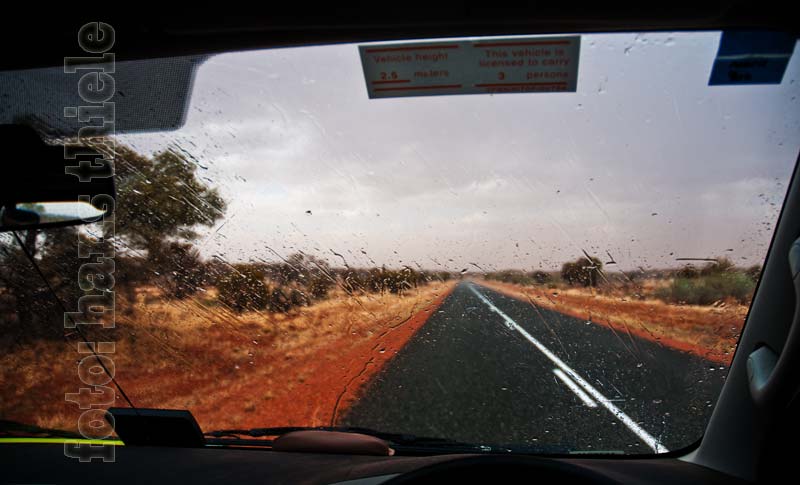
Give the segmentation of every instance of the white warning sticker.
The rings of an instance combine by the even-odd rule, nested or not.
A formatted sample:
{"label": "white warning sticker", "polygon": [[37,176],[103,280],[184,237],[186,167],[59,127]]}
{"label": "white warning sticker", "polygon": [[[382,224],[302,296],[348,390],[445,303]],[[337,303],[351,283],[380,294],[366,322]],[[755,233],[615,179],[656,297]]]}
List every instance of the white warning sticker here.
{"label": "white warning sticker", "polygon": [[576,92],[580,43],[580,36],[563,36],[482,40],[476,41],[446,41],[442,42],[377,44],[359,46],[369,98],[377,98],[436,95],[552,92]]}

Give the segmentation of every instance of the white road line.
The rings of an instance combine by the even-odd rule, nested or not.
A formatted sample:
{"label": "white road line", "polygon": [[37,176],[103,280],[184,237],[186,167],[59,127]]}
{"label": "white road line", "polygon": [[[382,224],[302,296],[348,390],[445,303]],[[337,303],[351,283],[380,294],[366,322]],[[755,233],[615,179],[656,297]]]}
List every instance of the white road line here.
{"label": "white road line", "polygon": [[579,386],[562,371],[557,368],[553,370],[554,374],[575,394],[580,398],[587,407],[595,407],[597,406],[596,402],[591,399]]}
{"label": "white road line", "polygon": [[468,284],[470,290],[494,312],[503,318],[505,325],[517,331],[530,342],[578,385],[611,413],[641,440],[657,453],[665,453],[670,451],[642,428],[632,419],[581,377],[565,363],[507,315],[498,308],[486,297],[475,288],[472,284]]}

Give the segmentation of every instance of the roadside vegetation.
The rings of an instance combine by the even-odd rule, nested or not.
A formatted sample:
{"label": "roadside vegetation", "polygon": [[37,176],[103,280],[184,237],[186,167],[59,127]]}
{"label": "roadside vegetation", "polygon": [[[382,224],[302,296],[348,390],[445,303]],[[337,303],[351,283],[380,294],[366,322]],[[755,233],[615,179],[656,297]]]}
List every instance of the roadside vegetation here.
{"label": "roadside vegetation", "polygon": [[[235,313],[254,311],[265,313],[284,313],[293,312],[329,298],[334,287],[342,290],[336,295],[388,294],[403,295],[434,282],[448,281],[453,277],[450,273],[426,271],[410,268],[334,268],[320,258],[299,252],[274,261],[229,262],[219,258],[204,259],[196,245],[200,228],[219,225],[224,219],[226,204],[217,190],[197,174],[201,163],[182,150],[172,149],[145,156],[117,142],[114,156],[117,199],[113,234],[104,235],[114,242],[114,289],[119,297],[116,312],[129,315],[136,309],[123,303],[136,301],[136,292],[142,288],[156,288],[164,299],[178,301],[215,294],[215,303]],[[0,243],[0,338],[18,342],[42,338],[63,339],[62,311],[50,294],[48,283],[62,302],[75,303],[82,294],[77,280],[62,276],[78,274],[79,266],[88,261],[79,257],[79,252],[98,244],[99,239],[75,228],[44,231],[23,231],[23,241],[44,274],[52,278],[45,285],[14,240],[6,233]],[[95,140],[92,145],[103,154],[108,150],[103,140]]]}
{"label": "roadside vegetation", "polygon": [[629,272],[604,270],[602,262],[594,258],[582,257],[563,265],[560,272],[527,272],[512,270],[490,272],[483,275],[483,283],[496,290],[538,306],[567,314],[585,321],[603,325],[699,355],[713,361],[727,364],[732,356],[761,271],[760,266],[738,267],[727,257],[715,258],[699,266],[688,264],[677,269],[641,270]]}
{"label": "roadside vegetation", "polygon": [[682,305],[705,305],[736,304],[749,305],[761,271],[761,266],[738,267],[728,257],[715,258],[698,267],[690,263],[675,270],[604,271],[603,264],[598,258],[583,257],[563,264],[560,272],[506,270],[487,272],[481,276],[488,280],[525,286],[564,290],[585,288],[596,294],[624,296],[641,300],[660,300],[666,303]]}
{"label": "roadside vegetation", "polygon": [[[403,267],[334,267],[319,257],[299,252],[266,260],[257,255],[250,261],[229,262],[217,257],[203,257],[199,232],[223,224],[227,203],[199,172],[203,164],[181,149],[172,149],[146,156],[117,143],[115,157],[117,201],[113,233],[70,228],[47,231],[21,231],[21,239],[48,280],[43,282],[15,240],[8,233],[0,237],[0,382],[6,383],[0,396],[0,416],[45,427],[75,430],[81,410],[63,398],[66,392],[76,392],[81,385],[76,364],[86,356],[76,352],[82,336],[64,325],[64,312],[50,290],[71,311],[83,293],[78,269],[90,260],[79,257],[106,239],[113,242],[114,328],[83,324],[83,334],[90,340],[114,341],[116,377],[138,407],[190,408],[205,429],[241,426],[331,425],[375,372],[402,347],[455,285],[452,273]],[[106,151],[102,139],[94,147]]]}
{"label": "roadside vegetation", "polygon": [[692,265],[688,265],[672,273],[669,285],[656,291],[656,296],[669,303],[699,305],[710,305],[728,302],[733,302],[745,305],[751,301],[761,270],[760,266],[753,266],[746,268],[736,267],[728,258],[719,258],[716,262],[711,262],[699,269]]}
{"label": "roadside vegetation", "polygon": [[345,295],[354,296],[370,293],[403,295],[434,282],[449,281],[452,277],[451,273],[420,271],[407,267],[395,271],[387,268],[354,269],[333,268],[324,260],[296,252],[281,262],[225,265],[213,271],[217,276],[213,283],[217,287],[219,302],[238,312],[248,310],[267,311],[275,313],[285,313],[327,298],[334,288],[339,288]]}

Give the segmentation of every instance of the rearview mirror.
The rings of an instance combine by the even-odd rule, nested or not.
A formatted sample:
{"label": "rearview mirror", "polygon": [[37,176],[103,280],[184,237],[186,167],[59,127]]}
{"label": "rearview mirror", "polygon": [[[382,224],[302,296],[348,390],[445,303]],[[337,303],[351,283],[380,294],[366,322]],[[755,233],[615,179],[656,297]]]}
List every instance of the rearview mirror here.
{"label": "rearview mirror", "polygon": [[65,155],[64,147],[45,143],[32,128],[21,125],[0,125],[0,145],[5,156],[0,173],[0,232],[16,230],[41,229],[93,223],[107,217],[113,212],[115,191],[111,164],[97,151],[81,147],[69,149],[71,158]]}

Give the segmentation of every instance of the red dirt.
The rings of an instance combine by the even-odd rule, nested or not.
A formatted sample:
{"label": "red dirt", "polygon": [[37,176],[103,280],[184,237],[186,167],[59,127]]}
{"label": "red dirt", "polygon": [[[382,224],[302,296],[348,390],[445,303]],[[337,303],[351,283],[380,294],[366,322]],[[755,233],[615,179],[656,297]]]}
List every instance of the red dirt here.
{"label": "red dirt", "polygon": [[[386,365],[424,324],[452,291],[452,285],[427,306],[404,321],[366,339],[356,339],[344,337],[329,342],[314,354],[297,358],[283,358],[274,364],[272,375],[281,376],[282,386],[255,408],[240,425],[245,427],[298,426],[324,426],[335,425],[352,403],[356,401],[367,383]],[[241,415],[242,403],[231,400],[209,408],[202,406],[191,409],[200,423],[205,422],[204,414],[212,415],[218,419],[229,412]],[[269,390],[267,383],[250,382],[260,387],[251,389],[252,393],[267,394]],[[295,385],[285,386],[285,382],[295,382]]]}
{"label": "red dirt", "polygon": [[[739,331],[727,336],[720,330],[734,325],[740,331],[743,320],[730,321],[731,316],[723,317],[696,309],[663,305],[662,312],[657,315],[651,315],[649,311],[642,311],[643,302],[615,302],[611,305],[588,296],[567,295],[563,294],[559,296],[559,302],[555,303],[547,297],[546,292],[535,289],[522,290],[512,285],[480,280],[480,283],[517,300],[527,303],[532,302],[525,296],[519,293],[530,294],[540,306],[578,319],[590,321],[625,335],[631,335],[681,351],[689,353],[719,364],[730,365],[733,353],[723,348],[735,348]],[[683,339],[673,337],[671,326],[690,326],[704,330],[693,332],[697,335],[688,335]],[[632,325],[614,319],[615,313],[629,317],[634,314],[640,325]],[[713,347],[689,340],[701,338],[716,341],[717,345]]]}
{"label": "red dirt", "polygon": [[[363,303],[340,296],[324,301],[304,315],[232,316],[199,304],[167,302],[146,303],[135,315],[118,319],[114,360],[117,378],[136,406],[191,410],[203,429],[285,426],[314,426],[335,424],[363,391],[365,385],[408,342],[453,289],[455,281],[421,290],[413,295],[366,298]],[[75,343],[66,344],[61,341],[37,341],[0,357],[0,381],[9,383],[0,401],[0,416],[49,428],[75,430],[81,410],[73,403],[64,401],[65,393],[76,392],[81,385],[77,372],[77,362],[84,356],[77,353]],[[118,394],[114,405],[126,406]]]}

